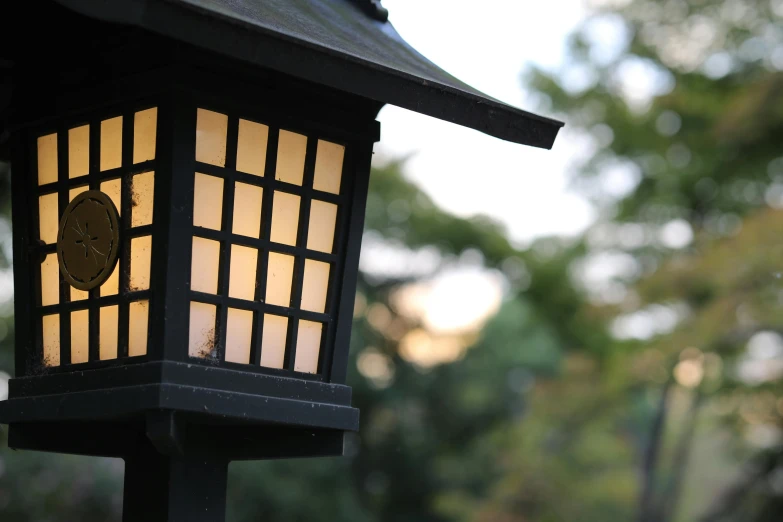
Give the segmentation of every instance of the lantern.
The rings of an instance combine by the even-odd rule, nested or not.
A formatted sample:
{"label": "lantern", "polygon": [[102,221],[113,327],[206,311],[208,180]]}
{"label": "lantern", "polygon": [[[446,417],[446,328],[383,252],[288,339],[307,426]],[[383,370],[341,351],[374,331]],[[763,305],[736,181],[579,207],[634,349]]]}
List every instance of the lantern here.
{"label": "lantern", "polygon": [[0,404],[0,421],[10,424],[9,443],[13,448],[120,457],[126,460],[124,521],[223,519],[227,465],[230,460],[342,455],[344,433],[359,429],[359,417],[345,379],[360,246],[373,144],[379,139],[378,110],[388,102],[518,143],[550,148],[561,124],[502,104],[461,83],[420,56],[393,31],[379,2],[367,0],[116,0],[112,2],[61,0],[26,2],[0,8],[11,30],[0,54],[9,70],[0,93],[0,121],[4,126],[3,156],[12,162],[15,301],[15,377],[9,382],[9,399]]}

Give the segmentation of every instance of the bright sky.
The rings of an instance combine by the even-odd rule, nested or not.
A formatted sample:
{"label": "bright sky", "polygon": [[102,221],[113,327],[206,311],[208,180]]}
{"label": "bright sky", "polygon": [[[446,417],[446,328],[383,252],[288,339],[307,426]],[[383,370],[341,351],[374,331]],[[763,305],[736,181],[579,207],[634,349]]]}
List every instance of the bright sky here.
{"label": "bright sky", "polygon": [[[400,157],[415,153],[408,163],[406,173],[447,210],[461,216],[483,213],[498,219],[506,226],[512,239],[523,244],[536,237],[553,234],[574,234],[583,230],[593,219],[593,211],[584,200],[568,190],[567,171],[570,158],[579,153],[579,144],[562,130],[552,151],[512,144],[472,130],[388,105],[381,112],[382,137],[376,156],[380,162],[386,156]],[[581,0],[559,0],[555,2],[538,2],[518,0],[384,0],[383,5],[390,11],[390,20],[401,35],[425,56],[455,76],[494,97],[521,108],[534,110],[521,83],[520,75],[525,65],[534,64],[554,69],[563,63],[567,36],[585,16]],[[479,188],[468,182],[478,176],[485,182]]]}
{"label": "bright sky", "polygon": [[[576,235],[592,222],[594,212],[585,200],[568,190],[568,164],[584,150],[574,135],[562,130],[553,150],[549,151],[508,143],[472,130],[389,105],[380,112],[381,140],[374,159],[382,163],[388,157],[411,157],[406,166],[406,175],[421,186],[443,208],[462,217],[483,213],[503,222],[513,242],[522,247],[536,237],[555,234]],[[395,28],[417,50],[451,74],[494,97],[521,108],[536,111],[521,83],[521,72],[531,63],[554,70],[565,61],[566,38],[585,16],[581,0],[559,0],[555,2],[534,2],[530,0],[383,0]],[[407,307],[420,315],[429,332],[445,334],[477,327],[500,307],[503,286],[497,274],[477,266],[452,266],[409,288],[405,296]],[[411,263],[425,269],[430,265],[421,256],[401,255],[411,261],[403,264],[399,258],[366,237],[362,255],[362,270],[386,272]],[[432,343],[415,342],[410,350],[412,358],[432,362]],[[479,177],[483,182],[480,186],[468,182]]]}

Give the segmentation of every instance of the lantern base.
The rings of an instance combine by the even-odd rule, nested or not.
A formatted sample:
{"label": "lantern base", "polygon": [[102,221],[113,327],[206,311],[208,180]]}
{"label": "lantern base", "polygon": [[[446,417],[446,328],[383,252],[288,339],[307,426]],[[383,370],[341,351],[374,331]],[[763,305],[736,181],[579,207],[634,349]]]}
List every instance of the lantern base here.
{"label": "lantern base", "polygon": [[359,411],[350,406],[351,389],[344,385],[170,361],[120,365],[75,372],[54,373],[10,379],[8,400],[0,402],[0,423],[13,424],[40,422],[92,422],[111,423],[136,418],[152,411],[170,411],[186,414],[204,424],[272,425],[345,431],[359,431]]}
{"label": "lantern base", "polygon": [[350,406],[351,390],[348,386],[183,363],[158,361],[73,372],[55,373],[11,379],[8,400],[0,402],[0,423],[9,424],[9,447],[20,449],[124,458],[139,445],[151,442],[161,454],[176,456],[208,455],[228,460],[253,460],[296,457],[339,456],[343,454],[343,437],[345,432],[358,430],[358,410]]}
{"label": "lantern base", "polygon": [[10,424],[8,432],[8,446],[13,449],[120,458],[128,458],[136,448],[151,443],[157,448],[159,453],[172,456],[193,457],[208,456],[228,460],[261,460],[286,458],[340,456],[344,454],[344,432],[338,430],[308,429],[263,425],[208,425],[202,423],[195,417],[164,411],[147,413],[146,417],[127,422],[43,422]]}

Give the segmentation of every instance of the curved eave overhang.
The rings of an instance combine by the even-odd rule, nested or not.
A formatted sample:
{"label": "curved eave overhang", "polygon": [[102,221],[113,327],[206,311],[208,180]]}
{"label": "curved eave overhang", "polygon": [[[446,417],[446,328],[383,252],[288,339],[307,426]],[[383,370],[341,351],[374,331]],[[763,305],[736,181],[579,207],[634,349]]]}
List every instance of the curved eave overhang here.
{"label": "curved eave overhang", "polygon": [[374,20],[351,2],[342,0],[56,0],[62,4],[84,15],[104,21],[132,25],[237,59],[381,102],[391,104],[470,128],[507,141],[550,149],[563,123],[518,109],[487,96],[458,80],[433,64],[407,44],[390,24]]}

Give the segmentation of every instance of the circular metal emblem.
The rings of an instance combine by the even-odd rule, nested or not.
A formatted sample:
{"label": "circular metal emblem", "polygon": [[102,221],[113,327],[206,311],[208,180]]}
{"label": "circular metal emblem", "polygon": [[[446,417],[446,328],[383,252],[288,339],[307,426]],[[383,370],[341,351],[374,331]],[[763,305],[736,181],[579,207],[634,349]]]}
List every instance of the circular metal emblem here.
{"label": "circular metal emblem", "polygon": [[57,244],[57,253],[60,270],[67,282],[79,290],[90,290],[103,284],[111,275],[117,262],[119,246],[119,216],[116,207],[107,195],[97,190],[89,190],[76,196],[66,208],[59,225]]}

